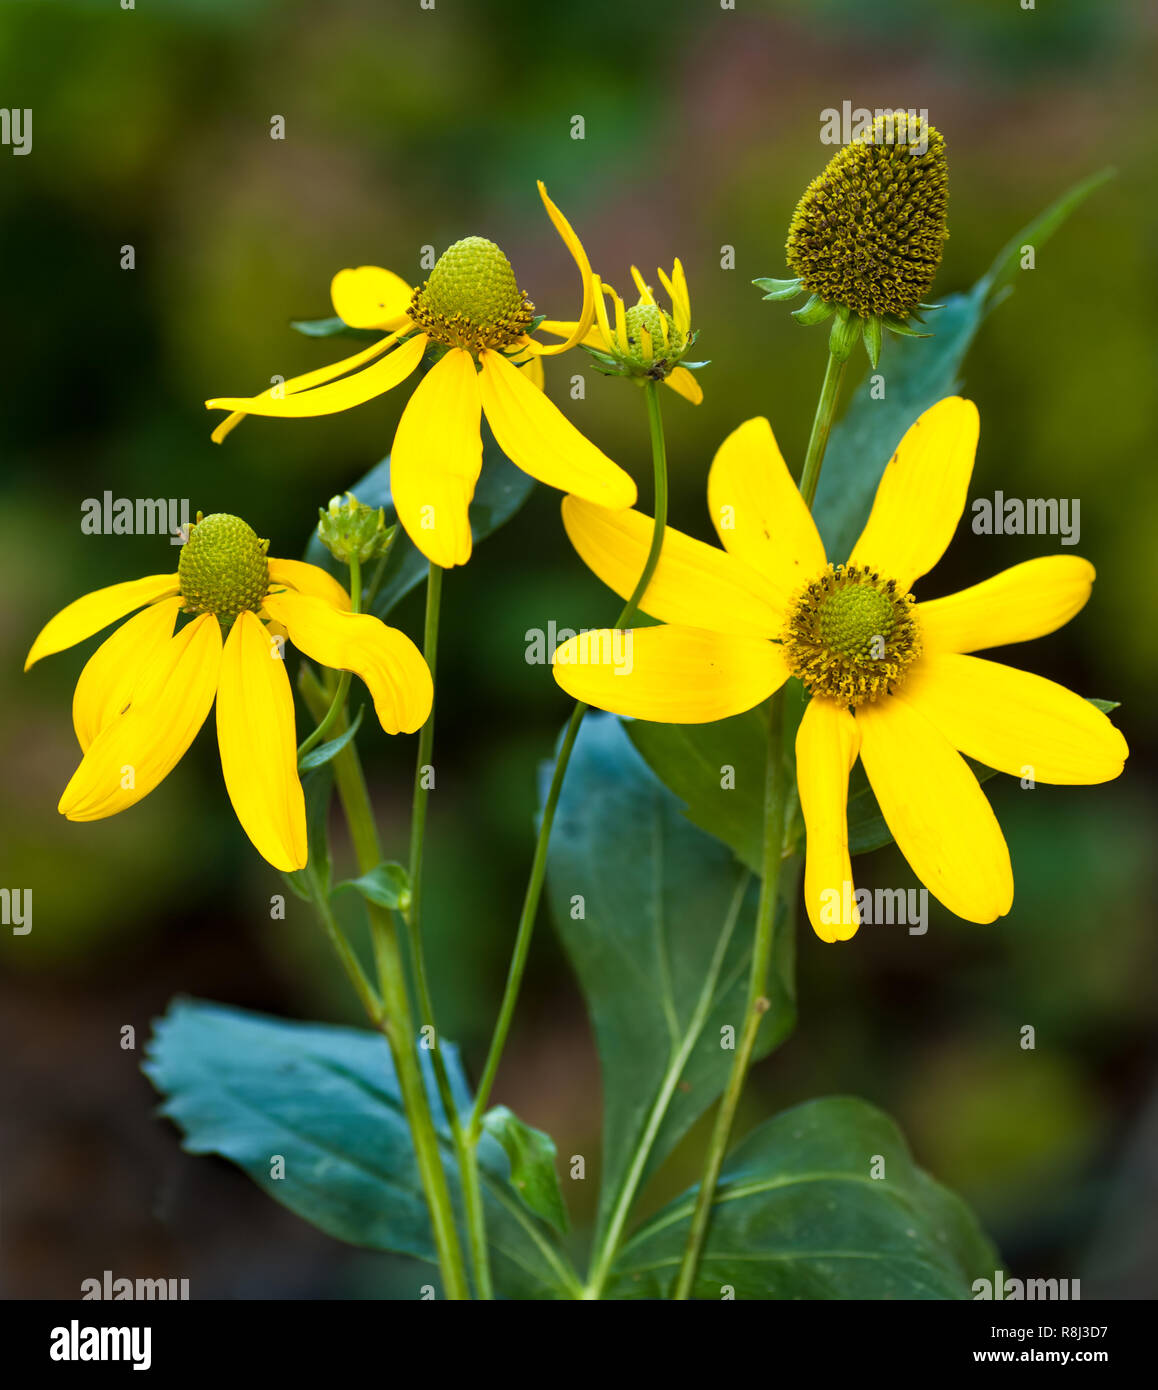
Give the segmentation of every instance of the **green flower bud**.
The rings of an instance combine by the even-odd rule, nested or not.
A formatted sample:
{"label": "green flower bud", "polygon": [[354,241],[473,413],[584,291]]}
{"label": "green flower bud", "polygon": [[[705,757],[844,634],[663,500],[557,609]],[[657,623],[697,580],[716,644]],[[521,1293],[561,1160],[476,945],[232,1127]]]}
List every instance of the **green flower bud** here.
{"label": "green flower bud", "polygon": [[319,509],[318,538],[336,559],[346,564],[354,557],[360,564],[388,553],[397,532],[397,525],[386,528],[384,509],[369,507],[359,502],[352,493],[348,492],[344,496],[334,496],[326,509]]}

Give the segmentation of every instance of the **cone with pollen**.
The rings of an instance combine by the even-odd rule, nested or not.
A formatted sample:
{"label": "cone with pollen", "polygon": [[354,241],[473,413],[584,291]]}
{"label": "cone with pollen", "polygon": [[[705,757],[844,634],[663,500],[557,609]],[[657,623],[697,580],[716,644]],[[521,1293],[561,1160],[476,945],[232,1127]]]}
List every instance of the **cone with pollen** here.
{"label": "cone with pollen", "polygon": [[829,344],[836,355],[847,356],[856,338],[862,336],[873,365],[877,364],[883,329],[909,336],[920,336],[908,323],[923,308],[941,260],[947,232],[948,176],[944,141],[940,133],[921,118],[900,112],[878,116],[870,131],[837,152],[821,174],[808,186],[792,217],[785,251],[795,280],[756,280],[769,299],[788,299],[805,290],[812,296],[795,315],[802,324],[820,323],[836,315]]}

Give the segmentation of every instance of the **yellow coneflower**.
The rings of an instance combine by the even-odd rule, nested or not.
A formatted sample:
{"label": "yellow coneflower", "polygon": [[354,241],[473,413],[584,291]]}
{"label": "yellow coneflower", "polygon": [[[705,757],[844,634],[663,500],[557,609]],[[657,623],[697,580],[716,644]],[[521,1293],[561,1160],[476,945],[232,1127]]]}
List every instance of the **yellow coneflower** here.
{"label": "yellow coneflower", "polygon": [[[218,743],[226,789],[241,825],[260,854],[277,869],[304,869],[308,856],[304,801],[297,766],[293,697],[282,656],[285,636],[321,665],[357,673],[368,686],[382,727],[389,733],[414,732],[427,720],[433,700],[432,680],[424,658],[408,637],[371,616],[353,613],[347,591],[323,569],[302,562],[267,557],[268,544],[238,517],[214,513],[191,524],[176,574],[155,575],[106,587],[76,600],[51,619],[33,642],[24,667],[76,644],[134,612],[90,657],[74,690],[73,723],[84,757],[60,798],[58,810],[72,821],[100,820],[129,808],[153,790],[176,765],[199,731],[216,699]],[[191,620],[173,630],[182,612]]]}

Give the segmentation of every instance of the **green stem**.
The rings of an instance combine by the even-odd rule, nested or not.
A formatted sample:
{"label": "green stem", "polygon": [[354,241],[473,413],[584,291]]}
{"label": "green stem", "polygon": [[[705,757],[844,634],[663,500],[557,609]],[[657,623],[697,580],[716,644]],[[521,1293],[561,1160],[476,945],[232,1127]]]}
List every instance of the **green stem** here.
{"label": "green stem", "polygon": [[[415,1030],[406,987],[404,965],[393,918],[387,910],[366,901],[377,968],[380,1003],[370,1016],[386,1037],[392,1055],[431,1220],[433,1236],[447,1297],[454,1300],[470,1299],[470,1291],[437,1136],[418,1057]],[[355,744],[350,741],[333,760],[335,780],[352,839],[360,872],[369,873],[383,858],[366,782]],[[361,566],[356,557],[350,559],[350,588],[353,612],[361,611]],[[306,694],[312,708],[324,696],[315,679]],[[457,1112],[441,1097],[452,1130],[457,1121]],[[334,722],[345,724],[344,703],[334,715]],[[347,959],[339,948],[339,954],[349,974]],[[363,988],[358,993],[367,1002]]]}
{"label": "green stem", "polygon": [[344,712],[351,681],[351,673],[345,670],[341,675],[330,706],[322,720],[298,748],[297,753],[298,761],[324,738],[338,722]]}
{"label": "green stem", "polygon": [[814,502],[822,464],[833,422],[840,389],[848,358],[838,360],[830,352],[820,397],[817,406],[799,486],[806,505],[811,510]]}
{"label": "green stem", "polygon": [[[483,1300],[492,1300],[493,1292],[479,1170],[474,1145],[469,1142],[458,1112],[441,1048],[441,1035],[437,1027],[427,971],[422,931],[423,870],[429,791],[426,769],[431,766],[434,732],[434,709],[420,732],[413,795],[409,867],[410,905],[404,913],[421,1022],[432,1029],[434,1041],[431,1058],[442,1105],[449,1124],[462,1183],[467,1229],[477,1296]],[[443,570],[432,562],[429,568],[424,636],[424,655],[433,679],[436,673]]]}
{"label": "green stem", "polygon": [[[481,1134],[482,1118],[498,1069],[512,1021],[529,952],[546,870],[549,841],[567,767],[588,706],[576,703],[558,751],[549,791],[544,805],[502,1003],[471,1116],[468,1138],[476,1145]],[[656,381],[644,382],[652,454],[655,497],[655,517],[650,547],[641,575],[614,626],[622,629],[633,620],[658,564],[666,526],[668,495],[666,447]]]}
{"label": "green stem", "polygon": [[762,877],[743,1029],[728,1081],[716,1118],[673,1298],[681,1301],[690,1298],[714,1202],[717,1183],[761,1023],[771,1004],[766,994],[773,944],[780,869],[784,851],[787,771],[783,738],[783,696],[778,692],[771,700],[765,785]]}
{"label": "green stem", "polygon": [[[783,696],[778,692],[771,704],[764,807],[763,879],[754,940],[747,1004],[742,1034],[711,1137],[673,1298],[682,1301],[690,1298],[710,1220],[718,1180],[761,1022],[769,1006],[765,991],[774,942],[777,891],[786,835],[792,817],[787,812],[788,791],[793,782],[788,776],[789,750],[782,746]],[[811,511],[848,358],[836,358],[830,350],[799,483],[801,495]]]}

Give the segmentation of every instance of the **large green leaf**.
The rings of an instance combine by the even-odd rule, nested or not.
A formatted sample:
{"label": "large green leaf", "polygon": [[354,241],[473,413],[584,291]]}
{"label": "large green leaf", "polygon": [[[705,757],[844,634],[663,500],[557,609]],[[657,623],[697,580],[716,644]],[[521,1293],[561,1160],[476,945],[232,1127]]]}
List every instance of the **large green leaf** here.
{"label": "large green leaf", "polygon": [[[910,1300],[969,1299],[974,1279],[993,1279],[1000,1260],[964,1202],[916,1167],[900,1132],[888,1117],[856,1098],[827,1098],[808,1102],[761,1124],[734,1151],[724,1166],[694,1290],[697,1298]],[[650,1219],[621,1249],[607,1294],[615,1299],[668,1297],[682,1258],[694,1196],[690,1191]]]}
{"label": "large green leaf", "polygon": [[[167,1099],[161,1111],[179,1125],[190,1153],[218,1153],[242,1167],[269,1195],[332,1236],[356,1245],[435,1261],[429,1220],[389,1049],[381,1035],[349,1028],[287,1022],[204,1002],[177,999],[156,1026],[143,1070]],[[547,1229],[529,1213],[509,1186],[509,1161],[496,1141],[485,1136],[479,1150],[496,1288],[513,1299],[570,1297],[579,1285]],[[458,1211],[462,1213],[452,1149],[428,1054],[423,1054],[424,1079],[442,1141],[443,1159]],[[456,1047],[443,1043],[443,1054],[460,1111],[471,1104]],[[279,1154],[284,1161],[284,1177],[272,1177],[272,1163]]]}
{"label": "large green leaf", "polygon": [[[510,463],[502,453],[483,423],[483,468],[469,510],[473,539],[477,543],[508,521],[524,504],[535,485],[534,480]],[[402,597],[425,579],[429,564],[400,527],[390,551],[370,611],[384,619]],[[397,522],[390,491],[389,456],[348,488],[364,505],[384,508],[387,527]],[[314,533],[306,549],[306,560],[327,570],[345,584],[348,580],[347,566],[335,560]],[[373,578],[374,568],[372,564],[363,572],[367,583]]]}
{"label": "large green leaf", "polygon": [[[721,1045],[723,1028],[742,1029],[757,888],[754,878],[725,847],[686,820],[679,801],[648,769],[614,716],[589,715],[581,729],[565,782],[550,843],[549,895],[556,926],[581,983],[594,1028],[603,1076],[604,1124],[600,1232],[620,1205],[634,1160],[642,1183],[722,1090],[735,1054]],[[792,931],[781,904],[768,1019],[759,1037],[758,1056],[766,1053],[788,1034],[794,1021]]]}
{"label": "large green leaf", "polygon": [[885,383],[884,399],[872,399],[872,374],[865,380],[831,434],[819,483],[814,512],[830,561],[845,560],[867,519],[883,470],[905,431],[922,412],[958,389],[963,361],[981,325],[994,306],[1006,298],[1020,272],[1020,248],[1027,244],[1039,249],[1068,216],[1110,174],[1107,170],[1080,183],[1013,237],[996,258],[986,275],[967,293],[947,296],[943,308],[928,315],[932,338],[900,338],[890,335],[879,369]]}

